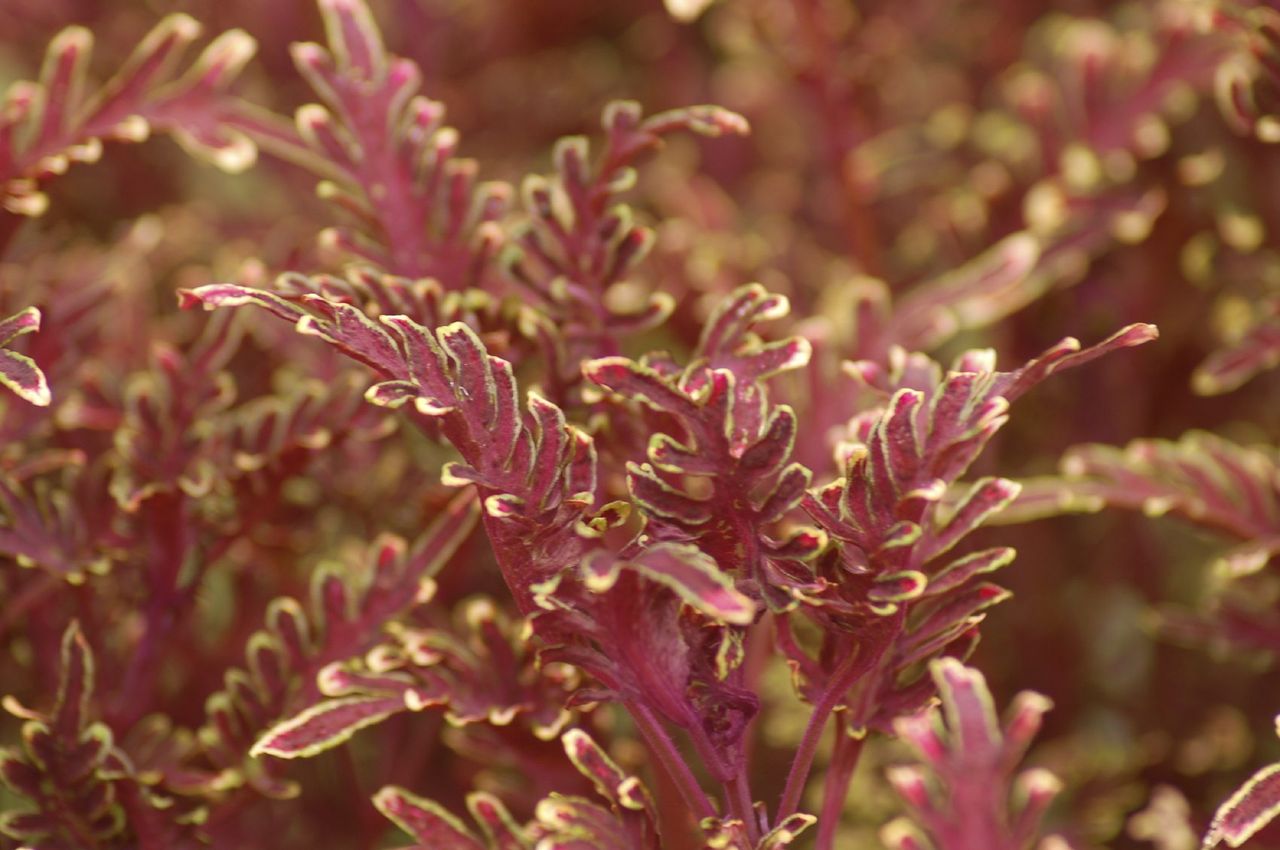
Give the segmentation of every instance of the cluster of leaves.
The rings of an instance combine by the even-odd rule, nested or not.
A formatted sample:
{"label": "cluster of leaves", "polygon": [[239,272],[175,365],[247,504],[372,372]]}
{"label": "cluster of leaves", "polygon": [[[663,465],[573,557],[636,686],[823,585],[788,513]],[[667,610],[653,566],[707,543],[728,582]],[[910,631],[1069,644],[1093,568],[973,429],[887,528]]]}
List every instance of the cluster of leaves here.
{"label": "cluster of leaves", "polygon": [[[923,764],[891,767],[887,778],[911,810],[911,818],[889,823],[883,830],[887,845],[902,850],[985,848],[1023,848],[1032,844],[1047,808],[1061,786],[1057,778],[1044,769],[1032,769],[1013,775],[1052,703],[1038,693],[1024,692],[1016,696],[1002,727],[997,718],[990,693],[981,674],[949,658],[932,664],[931,672],[941,695],[942,709],[900,718],[895,725],[898,735],[912,747]],[[970,780],[976,773],[996,781],[978,783]]]}
{"label": "cluster of leaves", "polygon": [[72,163],[95,163],[102,155],[104,141],[142,142],[155,130],[172,134],[184,147],[229,171],[241,171],[254,163],[256,148],[236,125],[249,116],[238,117],[239,102],[225,93],[254,53],[257,45],[246,33],[232,29],[212,41],[186,71],[178,72],[184,54],[200,36],[201,24],[188,15],[176,14],[164,19],[140,40],[133,53],[107,82],[96,86],[86,78],[93,48],[93,34],[82,26],[64,29],[48,46],[38,82],[15,82],[6,90],[4,115],[0,122],[0,196],[8,212],[37,217],[48,208],[48,198],[40,189],[41,181],[66,172]]}
{"label": "cluster of leaves", "polygon": [[110,727],[93,716],[95,677],[93,654],[77,624],[70,625],[62,638],[57,700],[48,714],[29,709],[10,697],[6,702],[6,711],[23,720],[23,749],[0,753],[0,773],[6,785],[34,803],[34,810],[7,812],[0,821],[0,831],[30,846],[62,850],[75,850],[136,845],[180,847],[194,846],[191,824],[198,823],[203,814],[198,809],[175,816],[176,800],[149,787],[145,764],[137,765],[115,741]]}
{"label": "cluster of leaves", "polygon": [[[1277,16],[1250,3],[1161,1],[1105,17],[991,18],[966,6],[923,20],[906,4],[870,4],[858,20],[823,1],[668,4],[679,20],[716,16],[704,35],[726,54],[718,87],[748,114],[704,104],[648,113],[634,100],[606,105],[598,141],[572,134],[550,144],[551,171],[476,125],[476,161],[423,85],[439,69],[413,45],[397,56],[365,0],[318,0],[325,42],[291,45],[302,105],[290,121],[232,88],[272,90],[250,65],[254,39],[231,29],[181,70],[200,27],[184,14],[161,20],[101,87],[89,82],[90,31],[74,26],[52,39],[38,81],[10,86],[0,123],[0,373],[0,667],[22,743],[0,754],[0,849],[257,847],[278,817],[291,818],[278,846],[384,845],[393,823],[422,847],[468,850],[772,850],[852,844],[850,792],[863,766],[904,741],[917,760],[882,774],[902,802],[880,837],[898,850],[1013,850],[1095,846],[1114,836],[1088,833],[1089,766],[1021,767],[1050,700],[1023,691],[1001,724],[975,652],[1010,592],[989,579],[1036,539],[1013,525],[1111,507],[1171,516],[1229,539],[1191,603],[1151,598],[1157,635],[1253,657],[1280,654],[1274,561],[1280,553],[1280,454],[1247,398],[1275,381],[1278,262],[1264,241],[1269,202],[1235,186],[1231,169],[1276,138]],[[51,210],[51,179],[103,156],[103,141],[143,141],[155,129],[230,172],[258,164],[260,210],[161,209],[109,245],[19,224]],[[1096,443],[1098,430],[1132,439],[1159,404],[1122,416],[1123,377],[1150,373],[1154,356],[1121,351],[1155,341],[1165,298],[1100,286],[1179,268],[1217,324],[1212,336],[1173,312],[1177,388],[1228,400],[1205,428],[1235,420],[1239,442],[1203,429],[1117,448]],[[1280,811],[1274,765],[1208,816],[1231,775],[1205,793],[1175,835],[1208,825],[1205,844],[1243,845]],[[1022,400],[1049,377],[1083,366],[1107,405],[1063,401],[1082,379],[1054,377],[1058,395]],[[803,152],[770,153],[770,140],[792,138],[797,113],[819,129]],[[1092,346],[1041,331],[1079,306]],[[1041,564],[1031,564],[1029,611],[1053,611]],[[297,168],[318,180],[319,206],[291,201]],[[989,56],[962,35],[1006,25]],[[658,46],[696,37],[658,17]],[[753,143],[763,164],[758,183],[737,162]],[[1049,416],[1011,414],[1012,403],[1061,405]],[[763,197],[737,208],[712,181]],[[1035,452],[1070,445],[1051,476]],[[937,48],[895,55],[904,33]],[[999,370],[997,351],[1042,353]],[[1172,260],[1159,253],[1158,230],[1184,247]],[[881,78],[843,57],[885,66]],[[706,175],[686,170],[704,149]]]}

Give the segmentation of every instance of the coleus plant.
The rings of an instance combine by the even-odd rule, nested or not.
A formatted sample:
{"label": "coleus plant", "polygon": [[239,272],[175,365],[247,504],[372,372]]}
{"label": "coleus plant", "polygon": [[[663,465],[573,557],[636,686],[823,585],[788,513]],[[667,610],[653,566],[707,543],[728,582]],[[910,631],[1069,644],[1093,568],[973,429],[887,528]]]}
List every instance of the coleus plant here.
{"label": "coleus plant", "polygon": [[[1256,653],[1280,649],[1267,568],[1278,551],[1276,450],[1207,434],[1068,450],[1058,475],[1032,477],[1001,444],[1024,396],[1058,372],[1138,360],[1123,351],[1158,338],[1140,309],[1112,311],[1092,346],[1033,332],[1015,344],[991,329],[1078,283],[1091,262],[1142,243],[1173,200],[1139,164],[1160,161],[1172,121],[1215,84],[1232,126],[1268,142],[1275,24],[1265,11],[1227,6],[1210,14],[1166,4],[1118,20],[1059,20],[1047,47],[1000,82],[986,121],[925,101],[941,119],[848,107],[856,88],[836,58],[842,19],[824,3],[722,10],[739,37],[729,50],[756,49],[793,29],[804,56],[778,46],[790,80],[823,110],[823,164],[846,196],[814,233],[843,232],[858,275],[814,288],[773,272],[747,285],[727,257],[714,272],[648,207],[666,204],[716,230],[716,195],[691,174],[689,196],[660,186],[703,135],[713,159],[770,116],[699,104],[647,113],[635,100],[606,105],[598,141],[574,134],[550,145],[551,170],[517,180],[467,157],[418,59],[393,54],[364,0],[319,0],[326,44],[294,43],[289,54],[312,102],[287,119],[237,92],[256,45],[244,30],[225,32],[180,72],[200,27],[184,14],[163,19],[103,85],[89,83],[89,30],[73,26],[50,43],[38,82],[11,86],[0,122],[0,248],[28,282],[5,285],[0,377],[7,390],[0,453],[0,627],[18,744],[0,755],[0,848],[156,848],[263,844],[263,825],[296,806],[283,846],[320,846],[338,829],[359,846],[382,846],[396,827],[420,847],[492,850],[770,850],[848,846],[851,786],[900,741],[917,759],[876,774],[902,801],[879,835],[901,850],[1007,850],[1095,846],[1048,806],[1073,778],[1022,764],[1050,700],[1024,690],[1000,723],[986,679],[971,663],[986,621],[1011,594],[991,576],[1014,561],[1015,523],[1110,506],[1173,514],[1233,538],[1199,611],[1159,606],[1159,634]],[[45,266],[27,260],[59,239],[17,224],[46,212],[69,165],[98,161],[106,141],[142,142],[155,129],[230,172],[259,163],[285,195],[301,170],[320,181],[301,223],[226,245],[194,270],[181,253],[181,212],[141,220],[117,242]],[[1220,349],[1190,362],[1179,384],[1210,395],[1265,381],[1275,361],[1270,295]],[[1206,845],[1254,837],[1280,807],[1269,767],[1208,818]],[[945,204],[901,174],[888,141],[974,179]],[[880,243],[876,218],[919,203],[914,252]],[[175,312],[108,280],[118,267],[153,281],[189,312]],[[1248,256],[1250,217],[1220,218],[1222,241]],[[871,9],[887,33],[902,31],[910,12]],[[1213,162],[1177,163],[1194,194]],[[996,347],[1038,354],[998,369]],[[239,233],[225,218],[203,211],[215,233]],[[919,227],[954,228],[944,249]],[[1266,259],[1238,257],[1233,268],[1268,270]],[[1030,424],[1011,441],[1051,437]],[[822,315],[828,296],[853,316]]]}

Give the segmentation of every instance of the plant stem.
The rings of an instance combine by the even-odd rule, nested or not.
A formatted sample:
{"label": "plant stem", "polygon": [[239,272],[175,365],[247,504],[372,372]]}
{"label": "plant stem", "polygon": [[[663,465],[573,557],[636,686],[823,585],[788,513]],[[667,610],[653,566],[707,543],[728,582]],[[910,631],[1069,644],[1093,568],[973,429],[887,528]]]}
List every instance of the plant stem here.
{"label": "plant stem", "polygon": [[703,790],[676,746],[659,721],[648,708],[634,701],[626,701],[624,705],[634,720],[650,751],[679,789],[687,804],[699,820],[717,815],[716,810]]}
{"label": "plant stem", "polygon": [[803,789],[808,777],[820,739],[825,729],[827,719],[837,702],[834,688],[828,688],[812,712],[788,773],[775,821],[780,822],[789,815],[797,810]]}
{"label": "plant stem", "polygon": [[746,827],[749,841],[753,847],[758,842],[761,832],[754,807],[752,803],[752,798],[745,770],[738,773],[730,783],[726,785],[726,796],[730,807],[735,817],[743,821]]}
{"label": "plant stem", "polygon": [[833,850],[839,820],[853,775],[863,748],[864,738],[853,738],[847,735],[847,718],[842,714],[836,717],[836,736],[832,760],[825,777],[822,806],[817,826],[818,831],[814,850]]}
{"label": "plant stem", "polygon": [[877,629],[870,629],[866,640],[853,652],[849,653],[832,674],[810,717],[788,774],[775,822],[780,822],[798,809],[800,798],[812,767],[814,757],[828,718],[856,681],[876,664],[901,626],[902,617],[900,613]]}
{"label": "plant stem", "polygon": [[702,850],[704,844],[700,831],[693,828],[691,813],[682,793],[665,769],[654,769],[652,773],[653,788],[657,810],[656,812],[658,829],[664,850]]}

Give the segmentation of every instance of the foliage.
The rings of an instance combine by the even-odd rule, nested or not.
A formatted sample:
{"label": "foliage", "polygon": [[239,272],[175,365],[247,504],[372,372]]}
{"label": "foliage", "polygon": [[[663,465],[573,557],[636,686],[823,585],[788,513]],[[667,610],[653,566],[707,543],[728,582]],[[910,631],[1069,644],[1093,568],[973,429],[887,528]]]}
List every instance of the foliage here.
{"label": "foliage", "polygon": [[[888,845],[899,850],[1044,850],[1273,844],[1280,785],[1252,728],[1280,703],[1266,670],[1280,653],[1280,434],[1275,152],[1280,136],[1280,13],[1245,0],[1103,3],[843,4],[833,0],[619,3],[207,3],[154,20],[173,4],[9,1],[0,73],[38,72],[8,86],[0,119],[0,465],[0,673],[7,719],[0,723],[0,849],[384,846],[486,850],[770,850]],[[187,59],[202,30],[192,13],[226,30]],[[1021,689],[1001,721],[993,694]],[[198,164],[149,139],[171,136]]]}

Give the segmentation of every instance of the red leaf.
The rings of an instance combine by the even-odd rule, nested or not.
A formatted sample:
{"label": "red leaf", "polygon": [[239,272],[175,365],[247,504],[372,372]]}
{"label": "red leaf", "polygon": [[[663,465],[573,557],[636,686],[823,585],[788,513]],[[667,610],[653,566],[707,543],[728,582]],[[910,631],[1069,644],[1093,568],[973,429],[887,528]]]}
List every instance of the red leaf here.
{"label": "red leaf", "polygon": [[1212,848],[1223,842],[1232,847],[1240,847],[1251,837],[1272,821],[1280,812],[1280,764],[1273,764],[1257,772],[1218,809],[1203,843],[1204,848]]}
{"label": "red leaf", "polygon": [[313,706],[294,717],[277,725],[264,734],[252,747],[249,755],[256,756],[266,754],[282,758],[310,757],[344,742],[361,729],[378,723],[396,713],[409,710],[401,696],[367,697],[361,696],[328,700]]}
{"label": "red leaf", "polygon": [[374,804],[382,814],[416,839],[423,850],[486,850],[485,845],[468,830],[458,818],[433,801],[422,798],[398,787],[389,786],[381,789],[373,798]]}

